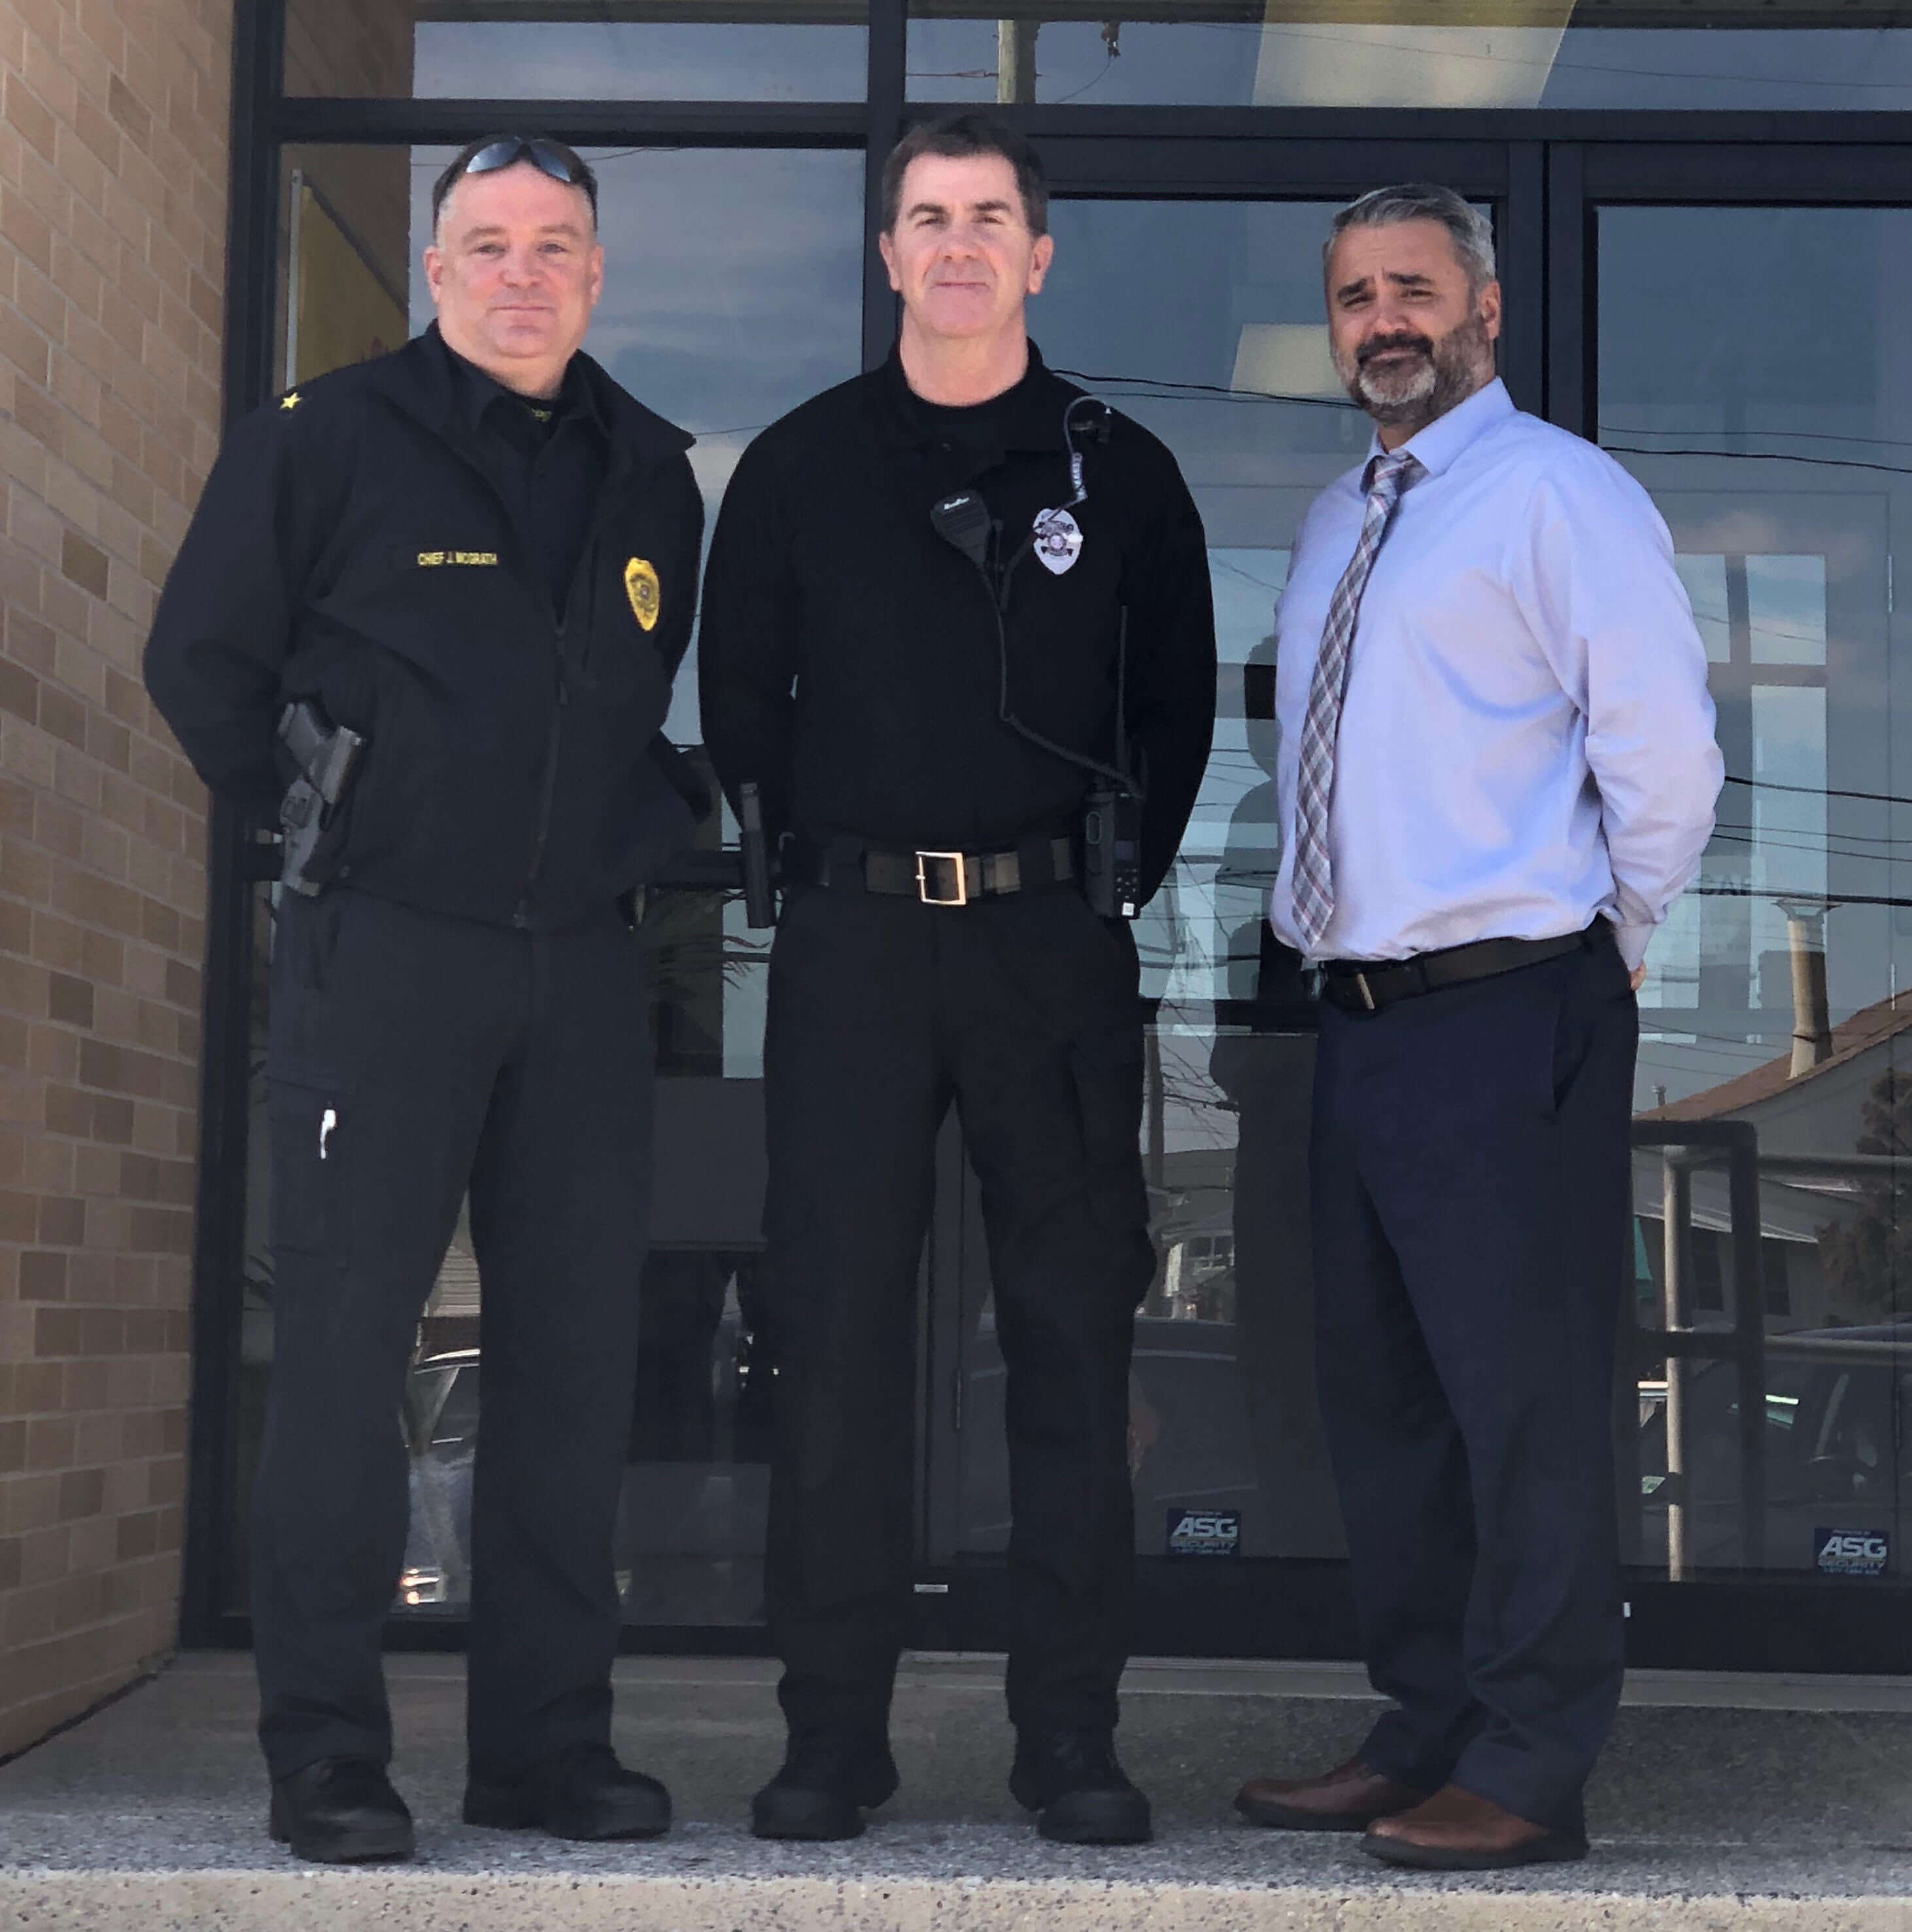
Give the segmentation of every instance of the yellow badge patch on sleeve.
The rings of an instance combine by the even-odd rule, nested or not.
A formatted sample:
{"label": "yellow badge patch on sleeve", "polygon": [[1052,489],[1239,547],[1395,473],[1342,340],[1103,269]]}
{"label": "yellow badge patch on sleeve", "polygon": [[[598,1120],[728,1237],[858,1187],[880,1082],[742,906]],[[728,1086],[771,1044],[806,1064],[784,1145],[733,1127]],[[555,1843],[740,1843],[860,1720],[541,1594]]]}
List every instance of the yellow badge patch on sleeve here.
{"label": "yellow badge patch on sleeve", "polygon": [[661,611],[661,584],[655,568],[646,560],[634,557],[629,560],[625,569],[625,585],[637,622],[647,634],[655,628]]}

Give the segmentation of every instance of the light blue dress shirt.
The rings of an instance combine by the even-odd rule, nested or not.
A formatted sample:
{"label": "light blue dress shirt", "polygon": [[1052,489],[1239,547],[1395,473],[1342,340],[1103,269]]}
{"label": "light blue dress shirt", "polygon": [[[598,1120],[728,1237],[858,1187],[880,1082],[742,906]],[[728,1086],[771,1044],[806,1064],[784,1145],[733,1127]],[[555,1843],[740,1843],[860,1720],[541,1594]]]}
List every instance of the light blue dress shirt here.
{"label": "light blue dress shirt", "polygon": [[[1520,412],[1497,380],[1406,443],[1426,472],[1403,495],[1365,590],[1353,646],[1328,823],[1335,906],[1315,958],[1386,960],[1491,937],[1551,938],[1584,928],[1598,913],[1614,920],[1622,957],[1635,968],[1670,904],[1693,878],[1710,833],[1722,774],[1704,654],[1665,524],[1643,488],[1613,459],[1582,439]],[[1291,892],[1297,769],[1309,690],[1332,594],[1354,551],[1362,520],[1365,462],[1323,491],[1302,521],[1277,614],[1278,789],[1282,854],[1269,914],[1277,936],[1301,950]]]}

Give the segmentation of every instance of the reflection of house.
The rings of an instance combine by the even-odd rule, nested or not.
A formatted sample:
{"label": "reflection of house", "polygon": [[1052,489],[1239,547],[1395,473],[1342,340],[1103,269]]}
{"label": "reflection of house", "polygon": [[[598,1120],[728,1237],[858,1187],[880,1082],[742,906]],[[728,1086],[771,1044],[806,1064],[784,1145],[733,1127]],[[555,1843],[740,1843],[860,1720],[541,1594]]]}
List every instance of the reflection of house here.
{"label": "reflection of house", "polygon": [[[1904,1118],[1912,1060],[1899,1070],[1896,1041],[1912,1026],[1912,998],[1884,1000],[1858,1011],[1833,1030],[1828,1057],[1795,1074],[1790,1052],[1719,1085],[1637,1117],[1643,1125],[1741,1120],[1755,1127],[1761,1160],[1760,1214],[1767,1312],[1788,1327],[1875,1318],[1896,1301],[1889,1259],[1869,1279],[1839,1264],[1868,1222],[1896,1223],[1893,1175],[1878,1163],[1881,1152],[1899,1150],[1905,1136],[1892,1132],[1894,1108]],[[1730,1272],[1723,1238],[1730,1225],[1725,1174],[1715,1168],[1693,1176],[1693,1301],[1695,1316],[1724,1309]],[[1635,1156],[1635,1211],[1657,1229],[1662,1213],[1661,1156],[1644,1149]],[[1662,1267],[1659,1242],[1650,1229],[1647,1253],[1656,1282]],[[1774,1162],[1811,1161],[1813,1168],[1776,1171]]]}
{"label": "reflection of house", "polygon": [[1166,1156],[1163,1187],[1151,1192],[1152,1229],[1160,1257],[1158,1275],[1142,1307],[1144,1315],[1169,1318],[1231,1322],[1235,1318],[1234,1246],[1233,1194],[1235,1150],[1230,1148],[1180,1150]]}

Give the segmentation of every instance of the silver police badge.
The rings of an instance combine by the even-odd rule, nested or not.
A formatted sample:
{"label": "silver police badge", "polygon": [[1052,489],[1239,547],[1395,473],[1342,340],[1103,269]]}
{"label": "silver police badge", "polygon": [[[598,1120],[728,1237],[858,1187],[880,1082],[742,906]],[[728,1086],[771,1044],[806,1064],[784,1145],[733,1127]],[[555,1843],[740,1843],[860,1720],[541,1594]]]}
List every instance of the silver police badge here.
{"label": "silver police badge", "polygon": [[1039,513],[1033,523],[1034,553],[1044,568],[1056,575],[1064,574],[1073,566],[1083,548],[1083,532],[1067,509],[1049,509]]}

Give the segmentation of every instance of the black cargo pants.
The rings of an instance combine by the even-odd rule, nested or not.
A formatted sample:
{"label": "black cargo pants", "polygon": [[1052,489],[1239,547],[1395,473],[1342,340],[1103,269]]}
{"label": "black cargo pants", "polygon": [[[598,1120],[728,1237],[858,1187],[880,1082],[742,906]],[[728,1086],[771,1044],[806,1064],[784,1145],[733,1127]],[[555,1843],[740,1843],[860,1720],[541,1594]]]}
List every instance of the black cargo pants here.
{"label": "black cargo pants", "polygon": [[1126,1448],[1133,1314],[1154,1273],[1139,1144],[1143,1065],[1136,958],[1128,928],[1098,919],[1071,888],[1053,888],[947,908],[841,888],[809,887],[790,896],[772,957],[766,1068],[770,1172],[759,1320],[778,1375],[766,1582],[772,1636],[786,1666],[779,1696],[795,1731],[883,1730],[913,1582],[913,1416],[918,1272],[931,1206],[934,1142],[952,1099],[981,1190],[999,1343],[1005,1364],[1013,1525],[1008,1553],[1014,1615],[1007,1681],[1010,1716],[1018,1726],[1112,1727],[1125,1650],[1134,1528]]}
{"label": "black cargo pants", "polygon": [[474,1486],[468,1737],[474,1773],[507,1778],[568,1743],[607,1739],[619,1616],[610,1547],[634,1385],[639,1280],[647,1233],[652,1065],[638,941],[611,910],[592,929],[547,936],[475,924],[335,889],[315,902],[284,895],[273,957],[269,1054],[274,1358],[254,1497],[252,1604],[264,1750],[274,1777],[330,1756],[390,1756],[391,1734],[379,1645],[403,1556],[409,1504],[400,1405],[418,1322],[469,1186],[472,1234],[481,1276],[482,1417]]}

